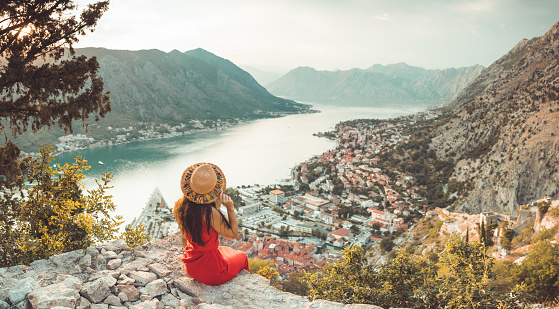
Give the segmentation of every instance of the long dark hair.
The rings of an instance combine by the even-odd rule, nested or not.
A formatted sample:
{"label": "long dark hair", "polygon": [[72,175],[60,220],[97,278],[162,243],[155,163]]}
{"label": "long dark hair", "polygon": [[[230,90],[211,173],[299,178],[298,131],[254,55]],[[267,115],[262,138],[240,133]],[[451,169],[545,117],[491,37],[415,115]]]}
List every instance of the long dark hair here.
{"label": "long dark hair", "polygon": [[[207,233],[210,233],[212,214],[212,207],[216,207],[216,203],[204,204],[198,204],[183,197],[175,203],[174,212],[175,219],[181,228],[181,232],[184,232],[191,237],[189,240],[201,246],[206,246],[202,238],[202,227],[203,223],[202,220],[206,223]],[[228,228],[231,228],[230,224],[223,214],[219,211],[222,220]]]}

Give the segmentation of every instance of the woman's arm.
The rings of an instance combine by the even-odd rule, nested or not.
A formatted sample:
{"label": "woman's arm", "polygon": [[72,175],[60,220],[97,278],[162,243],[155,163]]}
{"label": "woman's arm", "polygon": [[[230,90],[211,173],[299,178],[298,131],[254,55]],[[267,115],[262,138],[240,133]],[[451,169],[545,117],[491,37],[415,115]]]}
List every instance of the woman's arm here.
{"label": "woman's arm", "polygon": [[230,197],[222,193],[220,197],[218,202],[226,206],[228,215],[228,221],[231,228],[228,227],[222,219],[220,212],[217,208],[212,208],[211,226],[221,235],[228,238],[234,238],[238,236],[238,225],[234,209],[234,204]]}

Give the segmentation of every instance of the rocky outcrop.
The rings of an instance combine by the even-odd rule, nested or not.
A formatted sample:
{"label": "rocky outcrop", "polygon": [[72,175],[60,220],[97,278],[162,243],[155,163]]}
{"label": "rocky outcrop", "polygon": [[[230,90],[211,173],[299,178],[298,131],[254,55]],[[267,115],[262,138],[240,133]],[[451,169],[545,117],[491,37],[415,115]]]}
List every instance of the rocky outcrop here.
{"label": "rocky outcrop", "polygon": [[[70,252],[34,262],[28,266],[21,265],[0,269],[0,309],[9,308],[50,308],[115,309],[224,308],[377,308],[381,307],[369,305],[348,305],[322,300],[310,301],[303,297],[280,291],[269,285],[268,280],[259,275],[243,271],[231,281],[218,286],[208,286],[188,277],[185,272],[181,257],[180,237],[177,233],[159,241],[130,250],[123,240],[116,240],[96,247]],[[107,268],[111,261],[121,259],[121,265],[112,269]]]}
{"label": "rocky outcrop", "polygon": [[460,92],[450,106],[453,114],[444,125],[439,128],[431,146],[436,152],[438,157],[446,160],[453,159],[457,164],[452,177],[464,183],[470,189],[467,196],[461,197],[455,205],[461,210],[471,213],[478,213],[484,211],[493,211],[514,215],[518,205],[523,205],[547,195],[556,197],[559,192],[559,101],[559,23],[553,26],[549,32],[540,37],[522,41],[509,52],[486,69],[470,85]]}

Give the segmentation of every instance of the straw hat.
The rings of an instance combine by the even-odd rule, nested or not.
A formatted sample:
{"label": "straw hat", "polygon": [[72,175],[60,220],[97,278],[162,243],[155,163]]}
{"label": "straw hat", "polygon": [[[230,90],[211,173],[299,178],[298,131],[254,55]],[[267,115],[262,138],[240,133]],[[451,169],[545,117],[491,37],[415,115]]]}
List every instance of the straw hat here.
{"label": "straw hat", "polygon": [[181,179],[181,189],[183,192],[185,197],[189,200],[199,204],[207,204],[217,200],[219,196],[226,188],[226,180],[224,175],[220,168],[214,164],[202,162],[191,165],[183,173]]}

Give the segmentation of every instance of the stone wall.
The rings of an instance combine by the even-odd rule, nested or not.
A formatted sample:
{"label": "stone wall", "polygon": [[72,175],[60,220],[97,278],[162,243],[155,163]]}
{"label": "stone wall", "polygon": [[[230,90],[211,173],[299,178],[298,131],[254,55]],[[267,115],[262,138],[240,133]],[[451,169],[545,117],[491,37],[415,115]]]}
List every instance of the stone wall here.
{"label": "stone wall", "polygon": [[347,305],[321,300],[311,302],[303,297],[280,291],[269,285],[268,280],[261,276],[243,270],[238,276],[229,282],[218,286],[208,286],[188,277],[185,272],[181,257],[180,235],[176,233],[166,238],[132,250],[128,248],[123,240],[117,240],[85,250],[73,251],[34,262],[28,266],[22,265],[0,269],[0,309],[13,308],[49,308],[114,309],[227,308],[381,308],[371,305]]}

